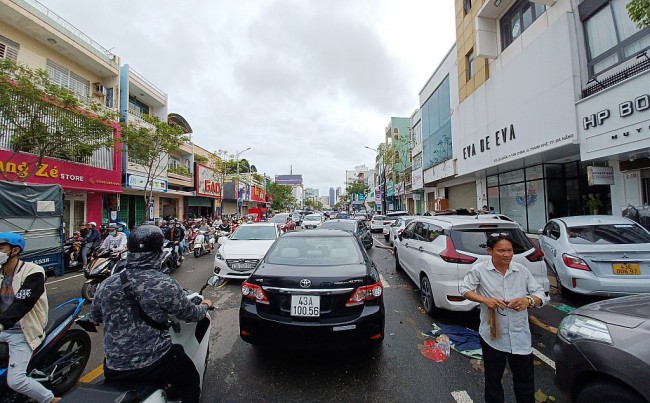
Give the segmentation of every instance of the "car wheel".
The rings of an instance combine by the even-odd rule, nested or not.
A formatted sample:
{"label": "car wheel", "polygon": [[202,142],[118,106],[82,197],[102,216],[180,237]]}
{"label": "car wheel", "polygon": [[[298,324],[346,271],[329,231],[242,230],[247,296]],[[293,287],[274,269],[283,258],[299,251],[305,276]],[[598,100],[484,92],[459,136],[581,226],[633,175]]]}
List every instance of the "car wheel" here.
{"label": "car wheel", "polygon": [[558,274],[557,271],[554,266],[551,266],[551,270],[555,278],[557,286],[557,289],[558,295],[565,297],[569,295],[570,291],[565,287],[564,287]]}
{"label": "car wheel", "polygon": [[403,269],[403,268],[400,263],[398,257],[398,253],[396,247],[394,250],[395,266],[395,270],[398,271],[402,271]]}
{"label": "car wheel", "polygon": [[577,403],[583,403],[599,401],[610,402],[641,402],[645,401],[642,396],[626,385],[615,381],[606,380],[598,382],[594,382],[586,385],[579,393],[575,401]]}
{"label": "car wheel", "polygon": [[420,285],[420,294],[422,305],[424,309],[427,314],[433,314],[436,309],[433,293],[430,282],[427,276],[425,275],[421,278]]}

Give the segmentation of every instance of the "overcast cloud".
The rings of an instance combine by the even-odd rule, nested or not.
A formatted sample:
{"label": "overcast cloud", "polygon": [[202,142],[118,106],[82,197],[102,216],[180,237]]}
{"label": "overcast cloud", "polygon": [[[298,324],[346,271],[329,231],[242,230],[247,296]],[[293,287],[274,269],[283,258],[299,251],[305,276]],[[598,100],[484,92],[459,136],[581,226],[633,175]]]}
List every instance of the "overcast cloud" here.
{"label": "overcast cloud", "polygon": [[243,156],[267,175],[288,174],[291,166],[294,174],[303,174],[305,186],[318,188],[326,196],[329,187],[344,187],[345,171],[360,165],[374,166],[374,155],[364,145],[375,148],[383,140],[384,130],[391,116],[409,117],[418,106],[418,93],[454,42],[454,2],[450,0],[295,0],[189,1],[147,0],[84,0],[38,0],[122,59],[122,64],[128,64],[169,95],[169,112],[182,114],[193,128],[195,143],[210,150],[225,149],[231,153],[251,147]]}

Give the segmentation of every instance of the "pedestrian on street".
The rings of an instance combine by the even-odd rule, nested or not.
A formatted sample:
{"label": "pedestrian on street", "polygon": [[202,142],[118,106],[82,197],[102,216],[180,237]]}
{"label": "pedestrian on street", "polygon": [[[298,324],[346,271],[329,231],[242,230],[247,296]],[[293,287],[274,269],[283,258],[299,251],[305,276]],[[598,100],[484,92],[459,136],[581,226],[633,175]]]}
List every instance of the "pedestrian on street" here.
{"label": "pedestrian on street", "polygon": [[549,299],[526,267],[511,260],[514,254],[512,241],[508,233],[494,233],[487,238],[487,251],[491,259],[474,265],[464,278],[460,291],[465,298],[480,303],[480,322],[479,331],[483,355],[485,383],[485,401],[489,403],[496,402],[504,402],[504,394],[502,378],[507,361],[513,375],[514,393],[518,403],[534,403],[534,371],[531,335],[529,327],[527,309],[544,305]]}

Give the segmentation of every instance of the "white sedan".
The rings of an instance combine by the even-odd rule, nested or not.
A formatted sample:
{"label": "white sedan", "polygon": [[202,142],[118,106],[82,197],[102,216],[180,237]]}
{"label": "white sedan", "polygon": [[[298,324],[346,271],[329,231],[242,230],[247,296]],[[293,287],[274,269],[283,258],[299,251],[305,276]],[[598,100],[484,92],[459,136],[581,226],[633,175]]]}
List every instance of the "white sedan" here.
{"label": "white sedan", "polygon": [[259,223],[241,224],[229,238],[223,237],[219,238],[219,247],[216,253],[214,261],[214,273],[224,278],[241,279],[247,278],[275,241],[282,233],[277,223]]}
{"label": "white sedan", "polygon": [[320,214],[311,214],[304,216],[303,221],[301,227],[304,229],[315,229],[320,227],[323,221],[323,216]]}

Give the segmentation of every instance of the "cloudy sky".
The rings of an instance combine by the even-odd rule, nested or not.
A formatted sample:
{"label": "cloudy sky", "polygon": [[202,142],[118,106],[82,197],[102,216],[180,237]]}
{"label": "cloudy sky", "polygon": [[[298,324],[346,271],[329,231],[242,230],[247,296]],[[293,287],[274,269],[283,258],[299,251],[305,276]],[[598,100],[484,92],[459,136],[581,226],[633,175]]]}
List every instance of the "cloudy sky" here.
{"label": "cloudy sky", "polygon": [[344,186],[345,170],[360,165],[374,166],[374,153],[363,146],[378,147],[391,116],[408,117],[418,106],[418,93],[454,42],[454,2],[450,0],[230,0],[195,1],[142,0],[38,0],[103,46],[119,55],[123,64],[128,64],[168,94],[170,112],[182,114],[193,128],[195,143],[210,150],[226,149],[231,153],[250,147],[241,157],[246,158],[262,172],[270,175],[294,173],[303,175],[305,186],[318,188],[323,196],[330,187]]}

